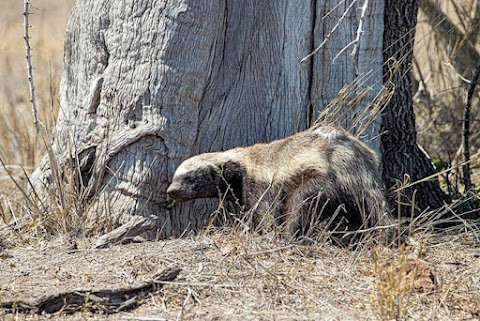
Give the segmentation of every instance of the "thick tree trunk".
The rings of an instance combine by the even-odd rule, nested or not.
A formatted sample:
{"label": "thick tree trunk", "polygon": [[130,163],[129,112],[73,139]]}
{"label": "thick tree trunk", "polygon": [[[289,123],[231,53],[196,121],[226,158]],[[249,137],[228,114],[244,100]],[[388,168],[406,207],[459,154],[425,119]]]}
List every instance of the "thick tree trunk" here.
{"label": "thick tree trunk", "polygon": [[[418,0],[399,1],[395,0],[386,0],[385,17],[384,48],[384,82],[392,81],[395,87],[395,91],[383,114],[382,128],[383,164],[383,174],[386,185],[389,189],[399,188],[402,183],[418,181],[435,173],[433,164],[424,151],[420,149],[416,142],[415,116],[413,111],[412,92],[411,88],[412,84],[411,68],[413,53],[413,47],[418,8]],[[437,179],[433,179],[408,188],[401,191],[402,214],[410,215],[415,193],[415,203],[419,210],[434,209],[442,206],[447,199],[445,195],[440,188]],[[393,208],[397,207],[398,194],[392,193],[390,202]]]}
{"label": "thick tree trunk", "polygon": [[[322,1],[255,1],[137,0],[85,0],[76,2],[65,41],[65,66],[61,86],[61,111],[55,133],[54,151],[60,165],[67,164],[73,158],[81,173],[84,190],[83,195],[87,213],[97,221],[114,221],[114,227],[131,216],[155,217],[158,237],[178,236],[185,230],[198,228],[204,225],[213,209],[212,202],[199,201],[181,206],[168,207],[165,192],[176,167],[183,159],[201,152],[224,150],[236,146],[244,146],[288,136],[309,126],[346,84],[352,84],[348,96],[337,100],[337,104],[355,103],[339,121],[343,126],[354,129],[367,128],[363,137],[376,151],[380,150],[379,134],[380,117],[355,123],[352,118],[370,107],[383,88],[382,55],[384,0],[371,0],[367,2],[330,0]],[[36,185],[42,187],[53,175],[46,159],[35,174]],[[302,59],[323,42],[323,46],[318,53],[301,64]],[[350,54],[355,47],[356,55]]]}

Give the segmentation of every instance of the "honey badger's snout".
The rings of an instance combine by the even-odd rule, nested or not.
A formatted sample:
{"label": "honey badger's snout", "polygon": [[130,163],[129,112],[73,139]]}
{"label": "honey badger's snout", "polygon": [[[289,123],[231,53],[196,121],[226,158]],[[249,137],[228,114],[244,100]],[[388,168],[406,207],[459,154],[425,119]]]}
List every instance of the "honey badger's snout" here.
{"label": "honey badger's snout", "polygon": [[177,182],[173,181],[169,186],[167,189],[166,194],[167,192],[168,198],[169,198],[173,200],[179,199],[181,196],[181,184],[180,184]]}
{"label": "honey badger's snout", "polygon": [[197,184],[192,180],[184,175],[179,176],[175,175],[173,179],[166,192],[169,199],[181,202],[188,201],[201,197],[201,193],[199,193]]}

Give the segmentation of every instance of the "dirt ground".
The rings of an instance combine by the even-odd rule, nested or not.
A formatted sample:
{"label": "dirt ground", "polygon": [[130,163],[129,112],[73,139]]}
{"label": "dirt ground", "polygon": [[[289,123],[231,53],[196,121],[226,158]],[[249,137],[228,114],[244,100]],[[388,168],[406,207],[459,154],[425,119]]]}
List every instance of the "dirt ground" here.
{"label": "dirt ground", "polygon": [[[177,239],[119,245],[106,249],[92,249],[96,238],[73,238],[58,232],[54,236],[42,230],[42,225],[31,217],[29,222],[20,233],[5,233],[7,225],[3,221],[22,220],[21,213],[26,213],[24,197],[3,169],[0,173],[0,277],[0,305],[9,301],[30,303],[44,296],[82,290],[97,291],[133,287],[151,280],[156,273],[168,267],[178,267],[181,271],[177,278],[143,298],[138,306],[108,315],[100,311],[90,312],[88,303],[76,313],[57,312],[52,314],[18,313],[0,309],[0,320],[287,320],[480,320],[480,230],[466,221],[462,225],[439,234],[431,233],[432,225],[428,218],[411,225],[412,237],[408,239],[408,246],[389,248],[367,244],[353,250],[340,248],[321,240],[309,245],[290,244],[273,232],[260,235],[233,229],[211,229]],[[26,185],[26,178],[20,167],[10,167],[9,171],[21,185]],[[413,261],[416,265],[413,270],[409,267]]]}
{"label": "dirt ground", "polygon": [[[337,247],[321,240],[309,245],[290,244],[272,232],[261,235],[241,231],[237,229],[211,229],[177,239],[119,245],[99,250],[91,248],[96,238],[75,238],[59,234],[52,236],[42,231],[41,224],[33,220],[21,233],[6,233],[6,224],[0,220],[0,304],[8,302],[33,302],[43,296],[82,290],[95,291],[133,287],[151,280],[156,273],[168,267],[179,267],[181,271],[177,278],[142,299],[138,306],[116,313],[90,312],[88,304],[73,314],[62,312],[51,314],[19,313],[0,309],[0,320],[268,320],[391,320],[395,319],[416,320],[480,320],[480,231],[464,221],[463,225],[439,234],[431,234],[431,222],[410,225],[413,236],[407,240],[408,246],[392,248],[368,245],[351,250]],[[0,206],[4,218],[6,212],[18,213],[11,218],[21,220],[20,214],[25,212],[24,198],[5,171],[0,171]],[[20,184],[26,184],[25,176],[20,168],[13,167],[9,170]],[[412,262],[421,262],[412,272],[409,267]]]}
{"label": "dirt ground", "polygon": [[[58,313],[47,315],[0,313],[0,320],[85,320],[89,319],[126,320],[378,320],[398,318],[432,320],[480,320],[480,254],[477,241],[472,233],[458,233],[448,236],[423,236],[421,247],[401,249],[369,248],[348,250],[325,244],[304,246],[288,244],[271,235],[255,235],[223,230],[172,240],[120,245],[107,249],[91,250],[89,240],[75,240],[79,248],[72,250],[72,239],[58,238],[48,242],[40,238],[35,245],[26,245],[1,250],[0,255],[0,298],[2,302],[13,300],[31,301],[43,295],[79,289],[101,290],[132,286],[152,278],[155,272],[170,266],[180,267],[181,271],[177,278],[143,300],[138,307],[124,312],[108,315],[83,311],[72,314]],[[410,280],[401,268],[406,259],[420,257],[427,265],[435,281],[426,287],[408,286]]]}

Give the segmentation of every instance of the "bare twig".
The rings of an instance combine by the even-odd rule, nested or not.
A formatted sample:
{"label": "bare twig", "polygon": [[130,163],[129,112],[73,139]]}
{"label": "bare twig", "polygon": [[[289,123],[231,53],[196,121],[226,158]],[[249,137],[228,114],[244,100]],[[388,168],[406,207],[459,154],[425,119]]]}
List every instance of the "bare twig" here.
{"label": "bare twig", "polygon": [[369,0],[365,0],[364,4],[361,9],[361,13],[358,27],[357,29],[355,42],[354,47],[352,51],[352,56],[356,73],[358,76],[358,49],[360,41],[361,36],[363,33],[363,29],[365,14],[369,4]]}
{"label": "bare twig", "polygon": [[365,14],[368,7],[369,1],[370,0],[365,0],[363,5],[361,8],[361,13],[359,21],[359,24],[356,33],[356,38],[346,46],[333,58],[332,63],[334,63],[337,58],[347,49],[351,46],[353,46],[353,49],[351,54],[355,71],[358,77],[358,49],[360,41],[361,36],[363,33],[363,29]]}
{"label": "bare twig", "polygon": [[178,317],[177,315],[177,320],[179,321],[183,320],[185,309],[186,311],[186,306],[188,302],[192,297],[192,289],[188,287],[187,294],[179,312]]}
{"label": "bare twig", "polygon": [[467,193],[471,188],[470,165],[470,153],[469,149],[470,127],[470,116],[471,102],[480,73],[480,60],[479,60],[471,80],[470,85],[467,92],[466,99],[463,116],[463,124],[462,128],[463,132],[463,148],[464,160],[463,171],[465,190]]}
{"label": "bare twig", "polygon": [[31,4],[30,0],[24,0],[24,9],[23,13],[24,19],[24,36],[26,56],[27,74],[29,84],[30,96],[30,102],[32,106],[32,111],[34,122],[37,132],[39,131],[37,110],[35,96],[35,90],[33,74],[33,69],[31,59],[31,50],[29,32],[30,25],[29,24],[29,8]]}
{"label": "bare twig", "polygon": [[354,0],[347,8],[335,25],[332,29],[326,36],[319,46],[312,52],[303,58],[300,62],[302,63],[317,53],[325,44],[330,38],[335,31],[346,17],[348,13],[353,6],[357,1],[358,0]]}

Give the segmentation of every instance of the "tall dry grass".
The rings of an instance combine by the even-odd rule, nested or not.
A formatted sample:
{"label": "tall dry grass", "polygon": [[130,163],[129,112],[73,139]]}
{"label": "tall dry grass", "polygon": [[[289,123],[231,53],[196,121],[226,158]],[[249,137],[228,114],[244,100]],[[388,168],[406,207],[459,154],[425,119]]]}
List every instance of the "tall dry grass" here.
{"label": "tall dry grass", "polygon": [[[424,13],[420,12],[415,49],[414,76],[423,86],[416,98],[416,110],[419,141],[437,163],[452,166],[461,162],[461,119],[465,90],[465,81],[455,70],[452,61],[458,58],[457,53],[462,47],[463,39],[453,39],[455,51],[443,45],[435,31],[435,27],[444,17],[432,21],[427,19]],[[13,0],[3,0],[0,12],[0,28],[4,41],[0,42],[0,155],[0,159],[12,168],[19,166],[29,169],[34,168],[45,153],[48,146],[35,131],[30,108],[28,86],[25,67],[22,17],[23,1]],[[38,108],[41,121],[50,128],[54,125],[54,119],[60,107],[58,101],[58,87],[62,67],[63,37],[69,13],[73,4],[73,0],[54,1],[36,0],[30,22],[32,26],[31,39]],[[471,13],[476,0],[433,0],[446,14],[453,24],[475,43],[480,50],[480,43],[478,34],[472,36],[475,31],[475,22]],[[475,108],[472,115],[474,120],[472,128],[472,154],[477,156],[480,145],[479,110]],[[473,163],[474,184],[480,182],[477,157]],[[373,104],[376,112],[380,109],[388,95],[383,95],[378,103]],[[337,96],[339,100],[348,98],[348,91]],[[461,175],[456,175],[452,178],[443,175],[457,183]],[[473,67],[473,60],[464,63]],[[478,104],[478,94],[474,101],[474,105]],[[366,124],[370,120],[361,120]],[[457,191],[461,187],[453,186]],[[19,177],[24,178],[20,172]]]}
{"label": "tall dry grass", "polygon": [[[23,1],[15,0],[1,0],[0,5],[0,35],[3,39],[0,43],[0,162],[0,217],[5,222],[18,221],[25,218],[31,222],[38,223],[40,207],[35,208],[22,191],[27,187],[27,176],[45,154],[49,144],[41,133],[37,133],[33,124],[26,68],[23,17]],[[63,39],[69,14],[75,0],[48,1],[44,0],[32,1],[31,13],[29,17],[30,29],[30,42],[32,49],[33,74],[35,82],[37,106],[40,120],[49,130],[53,127],[59,107],[58,87],[62,69]],[[44,215],[48,218],[52,215]]]}
{"label": "tall dry grass", "polygon": [[[431,154],[433,159],[455,164],[461,161],[461,124],[466,82],[459,76],[452,63],[458,56],[458,51],[462,49],[464,39],[453,38],[452,34],[443,35],[452,42],[451,48],[447,48],[439,42],[439,37],[434,31],[434,26],[442,21],[443,16],[432,22],[420,11],[416,37],[414,74],[422,87],[415,99],[419,143]],[[0,7],[0,34],[3,40],[0,45],[0,156],[7,164],[34,167],[45,153],[45,147],[35,132],[29,104],[29,97],[25,66],[22,17],[22,0],[2,0]],[[75,0],[48,1],[44,0],[37,0],[31,18],[31,41],[33,52],[34,73],[37,90],[38,108],[41,120],[51,128],[59,108],[58,99],[58,88],[62,68],[63,38],[69,13]],[[480,41],[476,30],[480,27],[472,19],[476,0],[433,0],[468,39],[476,44],[476,48],[480,53]],[[480,113],[479,108],[474,108],[472,116],[475,120],[472,124],[472,155],[480,149],[479,125]],[[478,184],[480,177],[478,167],[475,162],[473,167],[474,181]],[[466,66],[473,69],[475,61],[465,61]],[[478,94],[474,101],[474,106],[478,104]]]}

